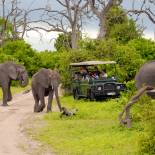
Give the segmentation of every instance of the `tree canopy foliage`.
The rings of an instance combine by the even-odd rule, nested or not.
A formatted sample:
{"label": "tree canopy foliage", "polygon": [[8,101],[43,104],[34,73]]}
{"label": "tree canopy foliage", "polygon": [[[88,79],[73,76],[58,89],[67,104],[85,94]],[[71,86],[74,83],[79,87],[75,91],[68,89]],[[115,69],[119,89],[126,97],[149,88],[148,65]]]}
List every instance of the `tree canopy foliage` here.
{"label": "tree canopy foliage", "polygon": [[119,6],[115,6],[111,8],[107,14],[107,18],[106,22],[107,28],[106,38],[116,38],[116,40],[122,42],[122,43],[126,43],[131,40],[134,39],[140,38],[140,37],[142,34],[142,30],[136,26],[136,23],[132,20],[134,19],[129,19],[127,15],[124,10],[120,7]]}

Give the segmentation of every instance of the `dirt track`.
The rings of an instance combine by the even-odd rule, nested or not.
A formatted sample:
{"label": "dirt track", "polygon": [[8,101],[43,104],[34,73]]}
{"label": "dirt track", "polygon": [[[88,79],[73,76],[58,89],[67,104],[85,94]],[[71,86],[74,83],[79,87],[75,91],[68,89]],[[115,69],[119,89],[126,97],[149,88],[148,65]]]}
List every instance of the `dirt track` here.
{"label": "dirt track", "polygon": [[[22,124],[24,120],[30,117],[35,117],[35,115],[33,112],[33,107],[34,103],[31,92],[30,92],[26,94],[21,94],[23,93],[14,96],[12,101],[8,103],[10,105],[7,107],[0,106],[0,142],[1,140],[0,147],[0,155],[28,155],[33,153],[27,153],[29,152],[28,150],[25,152],[22,147],[24,145],[29,145],[29,147],[32,143],[31,141],[31,144],[25,144],[25,138],[27,138],[23,135],[22,128],[21,124]],[[50,153],[45,153],[46,155]],[[33,149],[31,148],[30,148],[31,150]]]}

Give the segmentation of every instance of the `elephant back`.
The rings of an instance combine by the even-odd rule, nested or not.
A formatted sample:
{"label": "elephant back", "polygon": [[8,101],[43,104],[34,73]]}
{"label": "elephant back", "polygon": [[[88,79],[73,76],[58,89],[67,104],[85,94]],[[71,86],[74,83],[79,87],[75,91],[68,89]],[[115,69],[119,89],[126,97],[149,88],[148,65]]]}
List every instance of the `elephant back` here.
{"label": "elephant back", "polygon": [[49,87],[51,83],[51,78],[50,80],[51,75],[50,71],[48,69],[44,68],[40,69],[39,71],[33,75],[32,80],[32,86],[37,85],[41,85],[42,87],[47,88]]}

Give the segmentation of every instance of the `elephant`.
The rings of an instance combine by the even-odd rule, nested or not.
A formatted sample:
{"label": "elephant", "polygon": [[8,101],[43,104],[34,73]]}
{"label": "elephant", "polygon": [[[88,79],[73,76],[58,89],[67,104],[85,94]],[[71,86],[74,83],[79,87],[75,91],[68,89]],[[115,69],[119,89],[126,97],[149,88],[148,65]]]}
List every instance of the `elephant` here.
{"label": "elephant", "polygon": [[[129,129],[131,127],[131,123],[130,112],[131,107],[139,98],[139,97],[145,93],[153,99],[155,99],[155,60],[151,61],[150,61],[141,66],[141,67],[137,73],[135,77],[135,85],[138,90],[137,92],[129,101],[125,106],[123,110],[119,115],[118,117],[120,122],[122,125],[126,125]],[[122,118],[124,114],[125,112],[125,117],[124,119]]]}
{"label": "elephant", "polygon": [[8,106],[7,101],[11,101],[12,100],[12,96],[10,88],[12,80],[18,80],[20,84],[20,85],[24,87],[24,86],[28,85],[29,80],[27,71],[26,70],[24,66],[17,64],[13,62],[9,61],[10,62],[7,62],[0,64],[0,86],[2,87],[3,97],[3,104],[1,105],[6,106]]}
{"label": "elephant", "polygon": [[[54,93],[55,93],[55,95],[58,107],[61,113],[62,109],[58,94],[58,88],[60,80],[60,75],[58,71],[54,70],[47,69],[45,68],[41,68],[37,73],[33,75],[32,80],[32,85],[31,85],[33,97],[35,102],[34,108],[34,112],[42,112],[45,107],[45,101],[44,97],[47,96],[48,96],[48,100],[47,111],[48,112],[52,111],[51,106],[52,106],[52,102]],[[39,103],[40,100],[40,105]]]}

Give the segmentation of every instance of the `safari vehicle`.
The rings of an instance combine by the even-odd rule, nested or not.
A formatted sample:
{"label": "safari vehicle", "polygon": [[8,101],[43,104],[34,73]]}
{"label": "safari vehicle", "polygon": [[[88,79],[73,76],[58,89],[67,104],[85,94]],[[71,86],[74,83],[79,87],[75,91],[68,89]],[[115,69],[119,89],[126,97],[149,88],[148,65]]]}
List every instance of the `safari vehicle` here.
{"label": "safari vehicle", "polygon": [[[114,61],[84,61],[86,62],[72,63],[70,65],[72,72],[72,90],[74,98],[74,99],[87,98],[91,100],[93,100],[99,98],[118,97],[120,96],[120,92],[125,90],[125,85],[121,83],[117,82],[117,78],[115,78],[115,76],[103,78],[98,75],[96,78],[94,76],[93,78],[91,73],[98,69],[97,66],[100,67],[99,65],[104,66],[108,65],[107,64],[111,65],[115,65],[117,63]],[[87,70],[88,72],[83,76],[80,71],[81,68],[87,68]]]}

